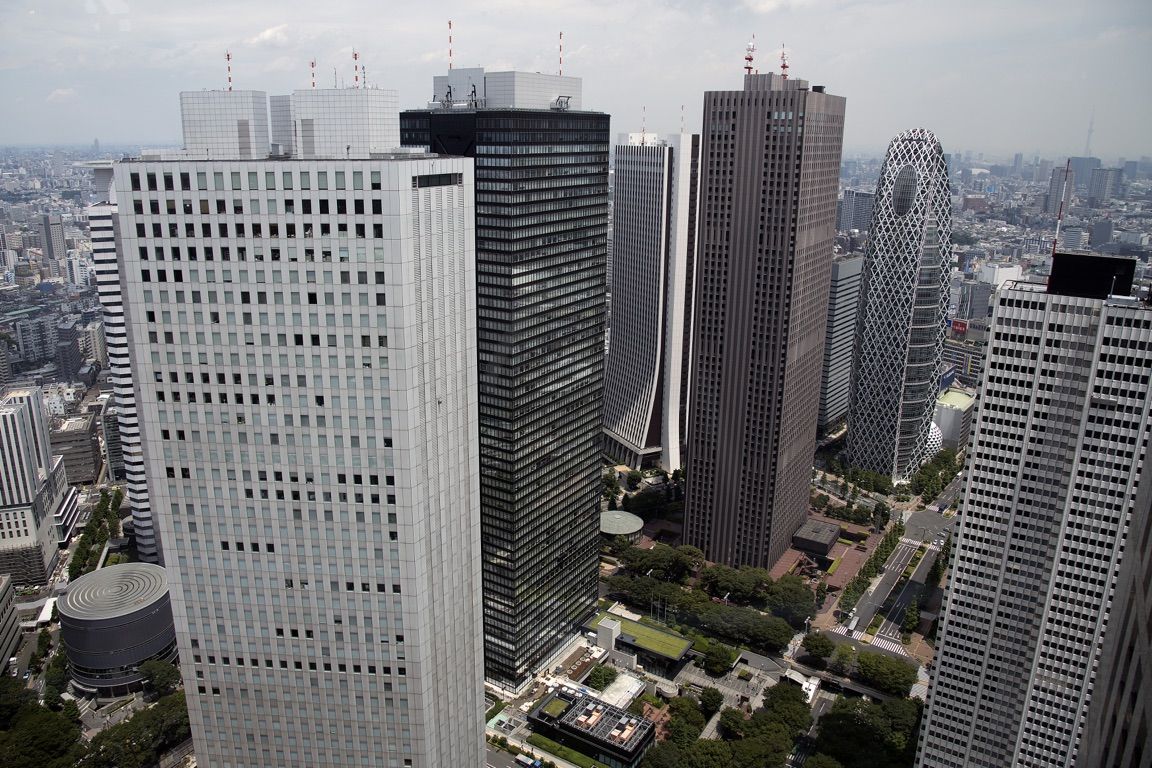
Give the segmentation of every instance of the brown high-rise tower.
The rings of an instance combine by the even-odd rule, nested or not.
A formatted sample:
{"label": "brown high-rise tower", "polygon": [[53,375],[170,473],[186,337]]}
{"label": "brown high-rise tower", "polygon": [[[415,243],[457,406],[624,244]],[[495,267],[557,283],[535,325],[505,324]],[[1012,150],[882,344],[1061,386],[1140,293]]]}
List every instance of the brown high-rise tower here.
{"label": "brown high-rise tower", "polygon": [[823,87],[773,74],[745,75],[743,91],[706,92],[704,102],[700,189],[700,224],[694,312],[693,374],[684,541],[700,547],[711,561],[767,567],[782,554],[806,516],[817,416],[846,99],[824,93]]}

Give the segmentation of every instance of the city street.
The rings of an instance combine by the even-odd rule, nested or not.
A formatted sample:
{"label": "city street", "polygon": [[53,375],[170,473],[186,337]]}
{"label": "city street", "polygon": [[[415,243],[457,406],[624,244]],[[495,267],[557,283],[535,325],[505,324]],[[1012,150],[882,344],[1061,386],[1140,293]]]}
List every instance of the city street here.
{"label": "city street", "polygon": [[921,560],[912,576],[905,585],[889,610],[878,631],[878,636],[885,637],[896,642],[900,642],[903,630],[902,623],[905,609],[913,602],[918,599],[923,585],[938,553],[935,548],[930,547]]}
{"label": "city street", "polygon": [[904,538],[889,557],[885,564],[882,576],[873,589],[862,597],[854,610],[855,630],[861,632],[866,630],[875,615],[880,609],[901,576],[903,571],[912,559],[919,546],[920,541]]}

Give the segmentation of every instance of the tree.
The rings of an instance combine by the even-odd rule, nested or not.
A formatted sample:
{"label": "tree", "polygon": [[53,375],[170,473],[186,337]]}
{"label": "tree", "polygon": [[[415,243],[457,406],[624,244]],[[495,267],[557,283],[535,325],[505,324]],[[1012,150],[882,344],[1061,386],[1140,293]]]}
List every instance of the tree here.
{"label": "tree", "polygon": [[800,628],[804,626],[806,621],[815,611],[815,603],[813,593],[798,576],[791,574],[783,576],[768,588],[768,605],[772,612],[789,622],[793,627]]}
{"label": "tree", "polygon": [[812,499],[812,506],[818,510],[823,510],[827,508],[829,503],[829,498],[827,494],[823,493],[817,493]]}
{"label": "tree", "polygon": [[844,768],[843,764],[834,758],[821,753],[813,755],[807,758],[804,763],[805,768]]}
{"label": "tree", "polygon": [[855,660],[855,649],[850,645],[847,644],[837,645],[832,657],[829,666],[830,671],[841,676],[847,676]]}
{"label": "tree", "polygon": [[140,665],[139,670],[143,677],[144,686],[150,694],[158,698],[170,694],[181,681],[180,672],[172,663],[156,660],[149,660]]}
{"label": "tree", "polygon": [[636,470],[631,470],[626,474],[627,485],[630,491],[638,488],[642,480],[642,476],[640,472]]}
{"label": "tree", "polygon": [[615,496],[609,496],[607,502],[607,510],[618,510],[618,504]]}
{"label": "tree", "polygon": [[748,727],[748,723],[745,714],[742,710],[732,707],[728,707],[721,712],[718,727],[719,731],[725,738],[736,739],[743,737],[746,733]]}
{"label": "tree", "polygon": [[883,692],[899,696],[907,696],[917,679],[916,669],[908,664],[883,654],[865,651],[860,653],[857,662],[857,675],[861,681]]}
{"label": "tree", "polygon": [[920,623],[920,613],[917,604],[914,602],[907,606],[903,614],[902,627],[904,631],[909,633],[917,631]]}
{"label": "tree", "polygon": [[69,721],[76,724],[80,724],[81,720],[81,713],[78,705],[74,700],[70,700],[63,703],[61,710],[61,714]]}
{"label": "tree", "polygon": [[881,530],[887,526],[891,518],[891,510],[884,502],[877,502],[873,508],[872,512],[874,525],[877,530]]}
{"label": "tree", "polygon": [[712,740],[702,740],[693,743],[687,752],[683,765],[687,768],[731,768],[732,762],[732,748],[727,742]]}
{"label": "tree", "polygon": [[688,748],[699,738],[703,726],[696,726],[682,718],[674,717],[666,725],[667,742],[684,749]]}
{"label": "tree", "polygon": [[736,652],[728,646],[718,643],[712,643],[705,654],[702,666],[708,674],[716,677],[724,675],[730,670],[736,659]]}
{"label": "tree", "polygon": [[[832,758],[844,768],[904,768],[913,765],[915,753],[915,738],[919,723],[921,704],[918,700],[899,700],[876,704],[860,698],[849,699],[839,698],[832,707],[821,719],[815,751],[826,758]],[[824,763],[834,767],[836,763]],[[811,757],[805,766],[811,764]]]}
{"label": "tree", "polygon": [[74,765],[85,751],[79,740],[80,728],[63,715],[33,704],[29,704],[22,707],[7,731],[0,733],[0,764],[8,768],[63,768]]}
{"label": "tree", "polygon": [[175,693],[162,698],[151,707],[141,710],[127,720],[103,731],[92,740],[87,757],[75,765],[79,768],[144,768],[155,764],[162,753],[191,737],[185,696],[181,693]]}
{"label": "tree", "polygon": [[683,750],[671,743],[665,742],[656,744],[645,755],[641,768],[682,768],[686,759]]}
{"label": "tree", "polygon": [[602,691],[610,685],[617,677],[618,673],[614,668],[606,665],[601,665],[594,668],[587,676],[584,681],[586,685],[597,690]]}
{"label": "tree", "polygon": [[709,718],[717,712],[723,706],[724,700],[723,694],[717,689],[713,687],[706,687],[701,691],[699,706],[704,715]]}
{"label": "tree", "polygon": [[821,660],[826,659],[835,651],[835,644],[826,635],[815,632],[807,634],[802,643],[804,650],[811,656]]}

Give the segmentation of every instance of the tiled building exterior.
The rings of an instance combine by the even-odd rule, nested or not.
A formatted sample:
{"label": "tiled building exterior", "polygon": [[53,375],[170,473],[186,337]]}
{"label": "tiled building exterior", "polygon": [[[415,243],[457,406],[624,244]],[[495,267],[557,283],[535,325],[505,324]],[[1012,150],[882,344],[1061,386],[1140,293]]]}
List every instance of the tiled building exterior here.
{"label": "tiled building exterior", "polygon": [[800,80],[760,74],[744,76],[744,90],[705,93],[701,150],[700,213],[693,321],[693,353],[684,540],[703,549],[709,559],[731,565],[770,566],[785,550],[806,516],[817,420],[843,130],[845,100]]}
{"label": "tiled building exterior", "polygon": [[[249,160],[229,156],[228,136],[266,137],[268,113],[261,123],[260,98],[247,98],[230,131],[214,134],[206,149],[189,135],[184,152],[121,162],[116,167],[120,268],[147,475],[165,550],[181,664],[198,758],[212,766],[412,766],[479,765],[483,758],[473,174],[471,161],[412,153],[369,153],[313,159],[262,159],[255,143]],[[368,99],[338,100],[353,125]],[[220,126],[221,121],[201,115],[192,124]],[[209,99],[190,108],[211,111],[217,106]]]}

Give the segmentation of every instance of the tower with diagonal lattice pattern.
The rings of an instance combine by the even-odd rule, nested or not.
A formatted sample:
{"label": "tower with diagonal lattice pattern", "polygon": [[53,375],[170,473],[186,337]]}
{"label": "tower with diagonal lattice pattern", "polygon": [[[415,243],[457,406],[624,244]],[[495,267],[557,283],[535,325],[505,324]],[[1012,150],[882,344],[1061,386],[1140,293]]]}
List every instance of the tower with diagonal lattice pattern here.
{"label": "tower with diagonal lattice pattern", "polygon": [[878,182],[869,243],[867,247],[853,371],[847,448],[849,465],[898,478],[909,477],[927,457],[927,446],[937,392],[947,310],[951,221],[947,169],[940,143],[928,129],[913,129],[898,134],[890,144]]}

